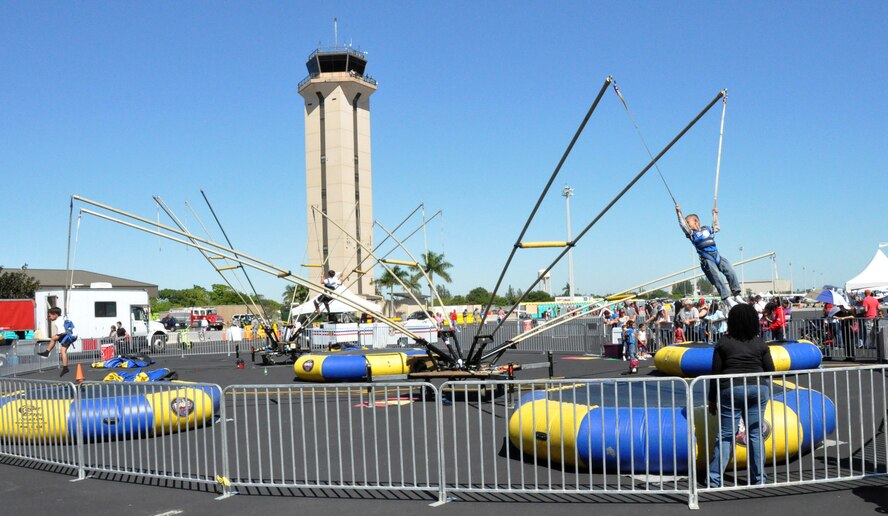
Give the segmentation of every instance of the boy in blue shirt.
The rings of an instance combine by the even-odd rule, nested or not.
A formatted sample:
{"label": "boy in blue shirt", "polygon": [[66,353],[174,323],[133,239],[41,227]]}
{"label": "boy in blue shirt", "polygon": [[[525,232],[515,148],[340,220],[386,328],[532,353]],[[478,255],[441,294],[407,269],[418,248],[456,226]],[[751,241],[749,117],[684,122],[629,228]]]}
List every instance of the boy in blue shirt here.
{"label": "boy in blue shirt", "polygon": [[626,322],[623,338],[624,336],[624,351],[626,359],[629,361],[629,374],[636,374],[638,369],[639,362],[637,358],[637,339],[634,319]]}
{"label": "boy in blue shirt", "polygon": [[719,254],[713,235],[720,230],[718,219],[718,208],[713,208],[712,215],[713,219],[712,226],[701,226],[699,218],[696,214],[691,214],[686,217],[682,215],[680,205],[675,205],[680,225],[686,236],[693,244],[700,258],[701,267],[706,277],[718,291],[720,298],[731,307],[744,301],[740,296],[741,288],[732,266],[728,260]]}

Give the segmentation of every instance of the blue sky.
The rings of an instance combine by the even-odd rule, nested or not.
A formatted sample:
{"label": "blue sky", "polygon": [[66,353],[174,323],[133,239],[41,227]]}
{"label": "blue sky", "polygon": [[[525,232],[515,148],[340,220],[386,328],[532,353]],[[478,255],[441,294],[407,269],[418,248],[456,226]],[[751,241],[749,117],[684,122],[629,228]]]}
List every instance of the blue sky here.
{"label": "blue sky", "polygon": [[[198,190],[206,190],[236,248],[297,271],[305,252],[304,144],[302,103],[295,86],[306,76],[305,59],[316,47],[333,44],[333,16],[339,17],[339,39],[369,53],[367,72],[380,82],[371,102],[375,217],[390,228],[422,201],[430,213],[443,208],[444,222],[429,226],[428,245],[454,263],[452,293],[492,286],[535,200],[607,75],[616,78],[650,147],[656,153],[723,87],[729,90],[719,201],[723,231],[717,239],[724,255],[735,260],[775,250],[781,276],[811,283],[844,283],[867,265],[879,242],[887,241],[888,149],[888,38],[884,37],[885,2],[480,2],[0,2],[0,174],[3,192],[1,265],[64,268],[69,195],[75,193],[154,219],[157,210],[150,196],[159,195],[193,227],[195,218],[183,208],[187,200],[206,224],[212,221]],[[694,264],[693,251],[678,229],[670,198],[652,170],[581,240],[574,254],[577,291],[614,291]],[[591,220],[649,159],[615,94],[608,91],[529,230],[528,240],[565,238],[564,184],[576,189],[571,203],[574,234]],[[79,235],[75,267],[180,288],[221,282],[196,251],[85,216]],[[711,211],[720,111],[716,107],[659,163],[684,211]],[[555,250],[524,250],[514,262],[506,282],[522,289],[557,254]],[[285,285],[280,279],[253,274],[260,293],[277,298]],[[768,263],[745,267],[746,279],[770,277]],[[566,259],[552,271],[557,289],[568,280]],[[412,251],[422,252],[422,238],[412,239]]]}

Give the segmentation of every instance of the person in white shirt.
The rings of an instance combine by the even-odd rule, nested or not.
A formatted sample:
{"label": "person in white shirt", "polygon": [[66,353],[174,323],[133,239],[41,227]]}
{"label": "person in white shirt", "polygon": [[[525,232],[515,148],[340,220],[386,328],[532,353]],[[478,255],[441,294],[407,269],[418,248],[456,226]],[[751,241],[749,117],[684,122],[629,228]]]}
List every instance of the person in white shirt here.
{"label": "person in white shirt", "polygon": [[60,348],[60,352],[62,363],[61,377],[69,372],[68,363],[67,350],[77,339],[73,323],[66,324],[61,318],[62,311],[57,306],[49,309],[48,314],[48,318],[51,322],[51,339],[47,350],[37,354],[43,358],[47,358],[57,343]]}
{"label": "person in white shirt", "polygon": [[199,338],[202,342],[206,340],[206,333],[209,325],[207,320],[205,319],[207,318],[202,318],[201,320],[200,318],[199,329]]}
{"label": "person in white shirt", "polygon": [[[323,286],[332,292],[336,291],[342,284],[342,282],[340,278],[336,276],[336,272],[333,269],[327,272],[327,276],[323,281]],[[321,293],[314,301],[315,308],[317,313],[320,314],[320,305],[323,304],[326,308],[329,315],[330,309],[329,302],[333,299],[325,293]]]}

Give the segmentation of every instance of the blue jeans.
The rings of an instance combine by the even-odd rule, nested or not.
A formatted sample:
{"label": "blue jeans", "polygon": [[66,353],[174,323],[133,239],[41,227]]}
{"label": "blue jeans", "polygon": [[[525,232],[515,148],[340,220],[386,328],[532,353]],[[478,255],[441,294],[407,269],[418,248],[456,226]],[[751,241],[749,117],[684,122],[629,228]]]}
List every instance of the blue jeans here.
{"label": "blue jeans", "polygon": [[[741,289],[735,273],[731,264],[725,257],[719,257],[718,263],[716,263],[715,257],[707,253],[700,253],[701,267],[705,275],[712,285],[718,290],[719,295],[723,300],[729,297],[734,293],[740,293]],[[720,271],[724,275],[724,279],[718,272]]]}
{"label": "blue jeans", "polygon": [[628,341],[624,343],[624,353],[627,359],[637,358],[637,343],[632,343]]}
{"label": "blue jeans", "polygon": [[746,386],[742,384],[720,391],[720,416],[721,428],[718,441],[714,447],[712,461],[709,467],[710,487],[718,487],[722,485],[721,479],[728,462],[734,450],[740,417],[743,416],[746,425],[747,453],[747,461],[750,474],[750,480],[753,485],[764,484],[766,481],[764,445],[762,438],[761,422],[764,416],[765,408],[770,397],[770,390],[768,386],[755,383],[758,379],[752,378]]}

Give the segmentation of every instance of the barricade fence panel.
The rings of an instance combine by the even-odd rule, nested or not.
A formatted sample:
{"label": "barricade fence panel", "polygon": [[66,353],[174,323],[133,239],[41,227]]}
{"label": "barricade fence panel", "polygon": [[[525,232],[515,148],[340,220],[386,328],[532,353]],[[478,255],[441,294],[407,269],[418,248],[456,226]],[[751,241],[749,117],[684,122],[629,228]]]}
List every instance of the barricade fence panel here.
{"label": "barricade fence panel", "polygon": [[888,474],[888,434],[886,430],[886,366],[860,366],[806,371],[736,376],[700,377],[691,382],[693,424],[697,438],[696,471],[698,479],[692,499],[698,492],[745,489],[806,483],[843,481]]}
{"label": "barricade fence panel", "polygon": [[81,463],[78,453],[77,418],[77,405],[78,393],[75,385],[70,383],[2,378],[0,382],[0,455],[42,463],[77,468]]}
{"label": "barricade fence panel", "polygon": [[[151,358],[166,357],[183,357],[201,355],[234,355],[238,350],[242,353],[248,353],[251,346],[261,341],[233,341],[221,340],[191,341],[181,340],[179,335],[171,334],[169,339],[161,345],[156,343],[152,345],[148,337],[136,337],[119,340],[99,340],[95,342],[85,342],[77,341],[68,352],[69,365],[86,364],[103,361],[102,346],[112,345],[110,356],[130,356],[139,355]],[[57,345],[46,359],[36,353],[47,350],[48,341],[26,340],[19,340],[0,352],[0,376],[16,376],[32,372],[60,367],[60,355]],[[221,337],[221,332],[207,332],[218,334],[210,336]]]}
{"label": "barricade fence panel", "polygon": [[87,471],[205,483],[216,483],[216,477],[223,474],[223,445],[225,441],[222,390],[218,385],[183,382],[149,382],[129,383],[107,382],[86,382],[78,386],[80,400],[78,429],[83,445],[83,467]]}
{"label": "barricade fence panel", "polygon": [[884,358],[880,335],[880,331],[888,325],[881,319],[852,318],[844,319],[817,318],[805,320],[792,320],[787,323],[786,332],[786,337],[795,340],[809,340],[821,347],[825,360],[880,360]]}
{"label": "barricade fence panel", "polygon": [[437,404],[437,388],[427,383],[402,382],[381,384],[357,383],[352,384],[232,386],[225,389],[230,477],[234,487],[330,488],[437,491],[439,484],[439,414]]}
{"label": "barricade fence panel", "polygon": [[687,470],[689,460],[687,416],[687,383],[681,378],[632,378],[602,380],[447,382],[441,388],[442,397],[451,401],[442,405],[442,448],[445,488],[448,493],[466,492],[645,493],[688,493]]}

